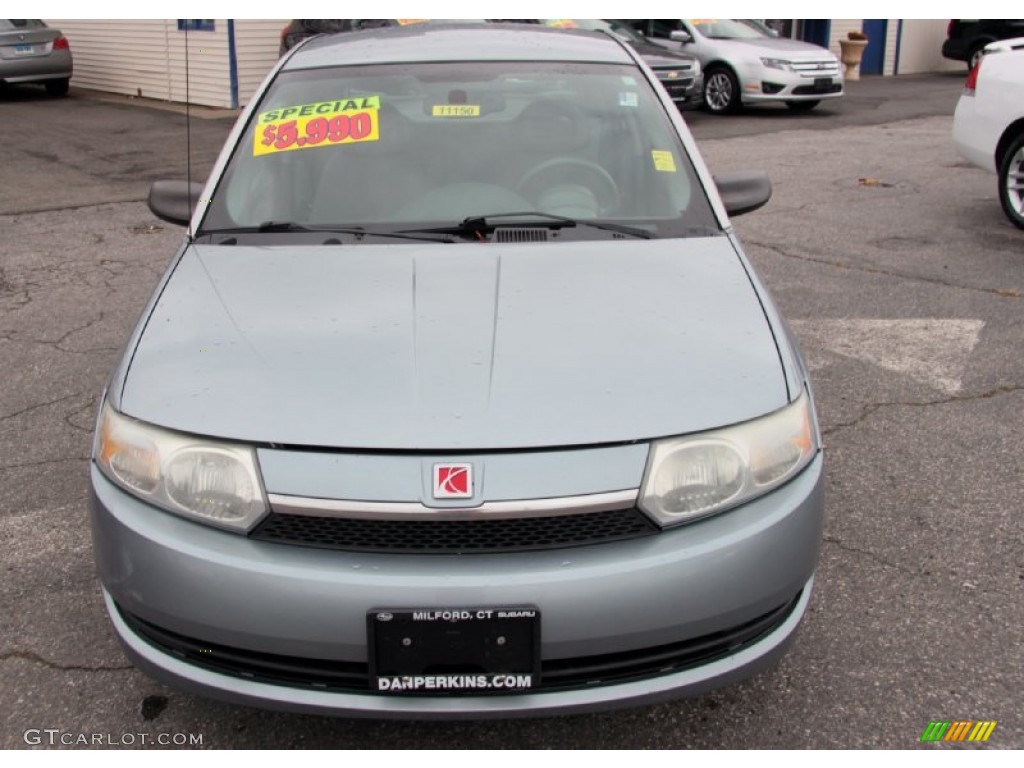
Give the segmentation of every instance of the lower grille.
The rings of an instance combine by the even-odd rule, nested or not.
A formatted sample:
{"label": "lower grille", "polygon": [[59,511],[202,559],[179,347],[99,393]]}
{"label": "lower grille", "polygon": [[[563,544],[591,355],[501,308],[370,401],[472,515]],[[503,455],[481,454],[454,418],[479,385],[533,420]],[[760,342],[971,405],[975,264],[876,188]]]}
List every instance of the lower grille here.
{"label": "lower grille", "polygon": [[838,84],[833,84],[826,86],[802,85],[794,88],[792,92],[795,95],[814,95],[838,93],[842,91],[842,85]]}
{"label": "lower grille", "polygon": [[[551,691],[620,683],[674,673],[712,662],[738,652],[758,641],[782,624],[791,614],[801,597],[799,592],[792,600],[761,616],[730,629],[675,643],[637,650],[568,659],[542,660],[540,684],[534,690]],[[160,651],[193,665],[222,674],[259,682],[298,688],[344,692],[366,692],[370,691],[369,670],[367,663],[295,657],[264,653],[203,642],[158,627],[117,607],[120,615],[131,630]],[[474,690],[471,695],[493,695]]]}
{"label": "lower grille", "polygon": [[647,517],[634,508],[596,512],[536,517],[460,520],[412,520],[339,518],[277,513],[271,513],[250,535],[252,539],[279,543],[344,551],[389,553],[460,554],[513,552],[584,546],[656,534],[659,530]]}

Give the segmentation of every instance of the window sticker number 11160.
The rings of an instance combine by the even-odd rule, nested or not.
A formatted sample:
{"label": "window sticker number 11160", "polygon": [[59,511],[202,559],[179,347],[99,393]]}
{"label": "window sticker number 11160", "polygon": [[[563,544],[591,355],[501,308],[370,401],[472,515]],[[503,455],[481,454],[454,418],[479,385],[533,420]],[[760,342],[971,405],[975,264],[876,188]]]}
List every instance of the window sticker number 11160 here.
{"label": "window sticker number 11160", "polygon": [[379,140],[378,112],[380,103],[379,97],[372,96],[280,108],[260,113],[254,135],[253,156],[324,146],[375,141]]}

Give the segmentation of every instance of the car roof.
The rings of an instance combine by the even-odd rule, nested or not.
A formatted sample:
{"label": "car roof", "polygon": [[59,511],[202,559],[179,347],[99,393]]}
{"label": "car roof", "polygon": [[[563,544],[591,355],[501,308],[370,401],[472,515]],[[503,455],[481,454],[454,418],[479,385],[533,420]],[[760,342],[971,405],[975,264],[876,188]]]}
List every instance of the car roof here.
{"label": "car roof", "polygon": [[561,61],[618,64],[634,64],[633,60],[623,45],[603,33],[575,30],[550,29],[531,25],[486,24],[476,25],[457,24],[449,26],[432,24],[385,28],[320,36],[299,47],[283,66],[283,70],[288,71],[331,66],[423,62],[481,61]]}

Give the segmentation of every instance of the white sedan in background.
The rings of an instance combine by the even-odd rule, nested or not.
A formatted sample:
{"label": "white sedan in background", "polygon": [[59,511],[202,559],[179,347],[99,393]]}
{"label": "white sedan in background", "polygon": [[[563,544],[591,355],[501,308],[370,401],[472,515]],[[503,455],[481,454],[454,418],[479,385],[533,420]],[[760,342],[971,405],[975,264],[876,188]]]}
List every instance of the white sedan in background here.
{"label": "white sedan in background", "polygon": [[792,111],[805,112],[815,108],[822,100],[840,98],[844,93],[844,79],[841,73],[839,59],[829,50],[810,43],[779,37],[758,22],[741,19],[647,19],[625,21],[649,38],[673,40],[680,44],[680,50],[697,58],[704,70],[704,107],[712,113],[725,114],[737,111],[741,106],[769,102],[784,102]]}
{"label": "white sedan in background", "polygon": [[1016,38],[988,44],[979,63],[969,74],[955,112],[953,131],[953,140],[959,154],[976,166],[998,174],[999,197],[1004,213],[1015,226],[1024,229],[1024,38]]}

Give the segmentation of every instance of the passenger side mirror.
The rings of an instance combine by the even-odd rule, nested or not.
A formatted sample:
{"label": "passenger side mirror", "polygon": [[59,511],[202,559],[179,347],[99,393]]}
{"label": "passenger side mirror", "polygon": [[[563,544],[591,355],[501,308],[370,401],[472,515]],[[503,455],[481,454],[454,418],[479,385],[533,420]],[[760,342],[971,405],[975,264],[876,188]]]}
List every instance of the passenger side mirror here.
{"label": "passenger side mirror", "polygon": [[693,38],[686,30],[675,30],[670,32],[669,39],[681,43],[688,43],[693,42]]}
{"label": "passenger side mirror", "polygon": [[159,218],[170,223],[181,225],[187,225],[196,206],[203,188],[203,183],[175,180],[163,180],[154,182],[151,186],[148,199],[148,207]]}
{"label": "passenger side mirror", "polygon": [[756,210],[766,204],[770,200],[772,193],[772,184],[767,174],[762,171],[740,171],[720,174],[713,177],[727,213],[731,216],[738,216]]}

